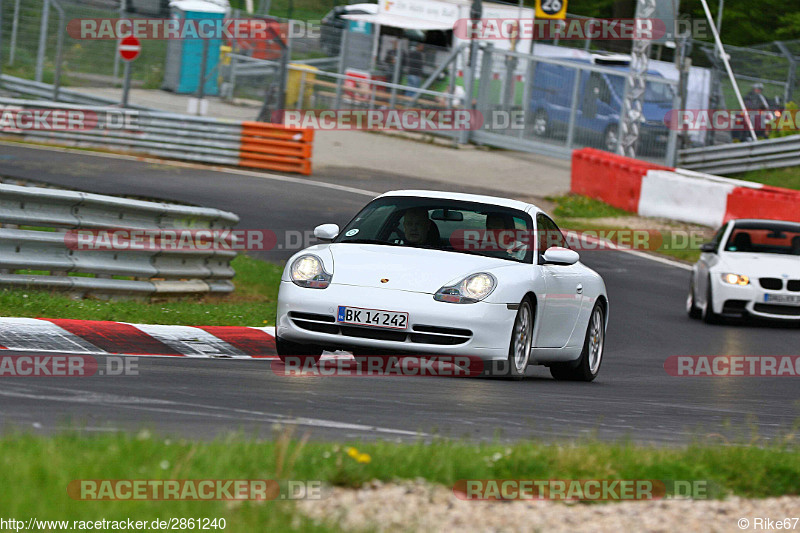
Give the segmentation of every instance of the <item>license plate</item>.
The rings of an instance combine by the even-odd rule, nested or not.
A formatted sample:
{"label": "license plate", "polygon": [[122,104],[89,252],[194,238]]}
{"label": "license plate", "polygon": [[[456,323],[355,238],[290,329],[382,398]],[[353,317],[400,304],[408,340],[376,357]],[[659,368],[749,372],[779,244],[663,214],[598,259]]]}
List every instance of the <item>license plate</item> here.
{"label": "license plate", "polygon": [[768,303],[784,304],[787,305],[800,306],[800,295],[793,295],[771,294],[764,294],[764,301]]}
{"label": "license plate", "polygon": [[408,322],[408,313],[365,308],[338,306],[337,321],[342,323],[396,329],[406,329]]}

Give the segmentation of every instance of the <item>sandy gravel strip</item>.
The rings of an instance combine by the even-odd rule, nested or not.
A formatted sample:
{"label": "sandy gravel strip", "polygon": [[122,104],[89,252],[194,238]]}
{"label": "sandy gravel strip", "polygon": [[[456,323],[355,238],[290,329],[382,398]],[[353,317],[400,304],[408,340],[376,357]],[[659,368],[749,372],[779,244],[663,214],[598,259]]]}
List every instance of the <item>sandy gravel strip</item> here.
{"label": "sandy gravel strip", "polygon": [[[732,497],[725,500],[692,501],[682,500],[636,501],[606,504],[583,504],[541,501],[488,502],[459,500],[449,488],[419,481],[383,484],[377,481],[359,490],[332,488],[324,499],[299,501],[298,510],[315,520],[335,524],[347,531],[369,530],[383,532],[430,531],[489,532],[584,532],[617,533],[623,531],[649,532],[712,532],[763,531],[766,527],[758,527],[757,518],[774,520],[800,516],[800,497],[792,496],[757,500]],[[793,530],[800,531],[800,520]]]}

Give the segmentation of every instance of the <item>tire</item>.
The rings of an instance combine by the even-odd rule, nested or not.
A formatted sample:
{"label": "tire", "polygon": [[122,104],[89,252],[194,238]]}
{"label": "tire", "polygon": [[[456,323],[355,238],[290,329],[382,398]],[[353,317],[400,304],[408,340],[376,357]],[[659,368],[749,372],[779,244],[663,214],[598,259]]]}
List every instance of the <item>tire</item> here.
{"label": "tire", "polygon": [[276,346],[276,350],[281,361],[285,363],[287,357],[292,357],[299,358],[299,364],[303,366],[316,364],[320,360],[323,350],[321,346],[300,344],[285,340],[279,337],[275,337]]}
{"label": "tire", "polygon": [[713,301],[712,294],[711,281],[710,276],[707,285],[706,299],[706,303],[705,307],[702,311],[701,316],[702,320],[707,324],[716,324],[720,323],[721,316],[714,312],[713,307]]}
{"label": "tire", "polygon": [[692,319],[700,319],[702,315],[702,310],[698,307],[696,305],[694,294],[694,285],[693,278],[690,282],[690,286],[686,304],[686,308],[688,316]]}
{"label": "tire", "polygon": [[560,381],[576,381],[591,382],[597,377],[602,361],[605,339],[605,316],[602,305],[598,302],[594,307],[591,314],[581,355],[577,361],[568,363],[555,363],[550,366],[550,372],[553,378]]}
{"label": "tire", "polygon": [[522,380],[530,360],[532,345],[532,337],[534,318],[533,306],[530,299],[526,297],[521,302],[514,322],[508,355],[506,361],[494,361],[487,364],[491,367],[484,370],[484,375],[494,377],[502,377],[514,380]]}
{"label": "tire", "polygon": [[619,128],[615,125],[607,127],[603,135],[603,149],[612,153],[616,153],[618,144]]}
{"label": "tire", "polygon": [[535,137],[545,138],[551,136],[549,125],[549,119],[547,113],[542,109],[538,109],[535,113],[532,121],[530,125],[530,132]]}

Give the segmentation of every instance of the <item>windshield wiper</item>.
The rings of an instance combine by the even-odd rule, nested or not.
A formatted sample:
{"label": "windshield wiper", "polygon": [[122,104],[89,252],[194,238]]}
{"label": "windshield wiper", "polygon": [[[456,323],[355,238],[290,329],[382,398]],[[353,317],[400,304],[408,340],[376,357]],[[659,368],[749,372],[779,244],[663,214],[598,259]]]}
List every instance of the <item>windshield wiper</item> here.
{"label": "windshield wiper", "polygon": [[359,239],[348,239],[337,242],[340,243],[350,243],[367,244],[371,244],[393,246],[397,246],[397,243],[390,242],[376,239],[369,239],[361,238]]}

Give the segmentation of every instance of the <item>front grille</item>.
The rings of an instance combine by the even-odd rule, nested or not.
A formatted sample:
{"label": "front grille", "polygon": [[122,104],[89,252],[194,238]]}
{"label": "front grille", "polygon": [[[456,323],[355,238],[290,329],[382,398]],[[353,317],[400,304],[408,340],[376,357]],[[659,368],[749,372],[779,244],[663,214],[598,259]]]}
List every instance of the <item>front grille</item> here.
{"label": "front grille", "polygon": [[762,288],[769,290],[781,290],[783,287],[783,281],[778,278],[760,278],[760,284]]}
{"label": "front grille", "polygon": [[410,336],[411,342],[419,343],[445,345],[455,345],[464,343],[470,340],[472,333],[470,330],[464,329],[423,325],[416,325],[412,327],[414,331]]}
{"label": "front grille", "polygon": [[359,338],[388,341],[441,345],[455,345],[467,343],[472,337],[472,331],[465,329],[424,325],[414,325],[411,331],[400,331],[339,324],[333,316],[320,314],[297,312],[289,312],[289,318],[299,328],[310,331]]}
{"label": "front grille", "polygon": [[787,282],[787,287],[789,291],[798,292],[800,292],[800,280],[791,280]]}
{"label": "front grille", "polygon": [[323,333],[336,334],[339,332],[339,328],[335,323],[335,318],[332,316],[312,313],[290,312],[289,316],[293,323],[299,328],[311,331]]}
{"label": "front grille", "polygon": [[765,304],[759,303],[754,305],[754,311],[776,315],[795,316],[800,316],[800,306],[796,307],[773,304]]}

